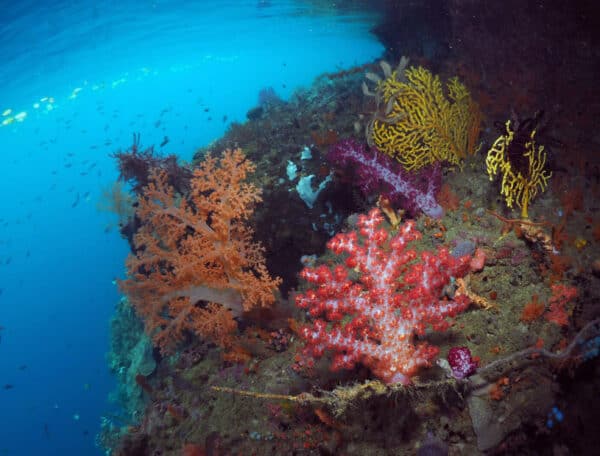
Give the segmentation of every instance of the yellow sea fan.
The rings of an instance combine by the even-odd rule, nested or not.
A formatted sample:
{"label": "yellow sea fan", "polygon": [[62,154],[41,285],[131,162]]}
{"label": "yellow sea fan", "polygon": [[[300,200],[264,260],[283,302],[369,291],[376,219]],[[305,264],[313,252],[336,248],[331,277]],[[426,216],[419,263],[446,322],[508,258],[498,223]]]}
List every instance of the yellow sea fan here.
{"label": "yellow sea fan", "polygon": [[415,170],[436,162],[444,162],[460,165],[466,156],[476,152],[481,118],[477,104],[473,101],[467,88],[456,78],[450,79],[446,85],[446,94],[439,77],[422,67],[410,67],[401,74],[397,71],[392,72],[388,77],[377,84],[376,93],[378,104],[384,107],[383,112],[376,112],[367,130],[368,142],[383,152],[399,161],[407,170]]}
{"label": "yellow sea fan", "polygon": [[[508,207],[512,208],[514,203],[521,208],[521,218],[528,219],[528,207],[539,191],[545,191],[548,181],[553,174],[545,169],[547,155],[542,145],[536,145],[535,138],[536,131],[534,128],[528,135],[528,140],[524,141],[519,140],[515,142],[515,132],[511,127],[511,121],[505,123],[506,133],[498,137],[486,155],[486,169],[491,181],[499,171],[502,175],[501,189],[500,194],[504,196]],[[523,143],[523,147],[511,147],[511,145]]]}

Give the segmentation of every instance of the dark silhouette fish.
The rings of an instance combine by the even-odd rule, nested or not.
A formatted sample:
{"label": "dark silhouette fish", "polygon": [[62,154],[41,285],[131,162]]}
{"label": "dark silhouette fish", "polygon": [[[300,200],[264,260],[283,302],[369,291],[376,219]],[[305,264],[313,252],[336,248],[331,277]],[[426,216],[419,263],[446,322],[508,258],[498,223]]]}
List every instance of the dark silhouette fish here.
{"label": "dark silhouette fish", "polygon": [[169,143],[169,139],[166,135],[163,140],[160,144],[160,147],[162,147]]}

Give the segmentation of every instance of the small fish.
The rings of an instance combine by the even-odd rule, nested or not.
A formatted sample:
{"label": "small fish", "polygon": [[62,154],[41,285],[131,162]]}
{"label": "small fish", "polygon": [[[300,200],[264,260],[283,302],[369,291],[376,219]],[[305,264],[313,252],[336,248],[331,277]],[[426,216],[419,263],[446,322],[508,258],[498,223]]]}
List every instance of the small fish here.
{"label": "small fish", "polygon": [[27,369],[27,365],[23,364],[24,365],[20,365],[18,368],[18,370],[23,371]]}
{"label": "small fish", "polygon": [[71,168],[73,166],[72,163],[65,163],[64,166],[66,168]]}
{"label": "small fish", "polygon": [[11,114],[12,113],[12,109],[8,108],[9,109],[5,109],[2,113],[2,116],[5,117]]}
{"label": "small fish", "polygon": [[224,115],[222,119],[223,124],[224,123],[228,120],[228,116],[226,115]]}
{"label": "small fish", "polygon": [[74,202],[72,203],[71,208],[74,208],[79,204],[80,196],[78,192],[76,195],[76,198]]}
{"label": "small fish", "polygon": [[72,99],[76,98],[78,94],[82,89],[83,88],[78,87],[74,89],[69,97],[71,99]]}
{"label": "small fish", "polygon": [[166,136],[164,136],[164,138],[162,142],[160,143],[160,147],[162,147],[169,143],[169,138]]}
{"label": "small fish", "polygon": [[10,390],[14,388],[14,385],[10,384],[4,384],[3,387],[4,390]]}

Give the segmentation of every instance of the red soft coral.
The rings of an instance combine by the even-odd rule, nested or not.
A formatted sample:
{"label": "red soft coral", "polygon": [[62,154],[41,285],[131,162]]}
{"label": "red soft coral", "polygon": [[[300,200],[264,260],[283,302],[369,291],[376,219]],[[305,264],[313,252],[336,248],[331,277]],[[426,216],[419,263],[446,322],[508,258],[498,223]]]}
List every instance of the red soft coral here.
{"label": "red soft coral", "polygon": [[328,242],[328,248],[336,255],[347,254],[346,265],[338,265],[331,269],[324,265],[314,268],[305,268],[300,275],[314,286],[296,297],[296,305],[307,310],[314,319],[312,325],[301,327],[299,332],[306,344],[298,359],[300,363],[310,366],[315,358],[319,358],[328,351],[333,353],[332,370],[350,369],[360,362],[370,368],[375,376],[388,383],[408,383],[419,367],[429,366],[440,349],[424,342],[415,343],[415,335],[424,335],[427,326],[438,332],[449,327],[447,319],[466,309],[470,302],[466,295],[457,293],[450,300],[445,295],[453,293],[448,286],[452,279],[464,276],[469,270],[470,256],[455,258],[443,247],[434,252],[417,252],[407,246],[422,237],[413,220],[404,223],[393,236],[380,227],[383,217],[377,208],[367,214],[359,216],[356,231],[338,234]]}

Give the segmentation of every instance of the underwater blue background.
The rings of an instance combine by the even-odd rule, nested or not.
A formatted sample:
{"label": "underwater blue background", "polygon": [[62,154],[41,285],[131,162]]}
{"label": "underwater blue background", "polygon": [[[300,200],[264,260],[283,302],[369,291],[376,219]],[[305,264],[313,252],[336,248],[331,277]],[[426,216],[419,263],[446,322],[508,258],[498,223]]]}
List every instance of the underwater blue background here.
{"label": "underwater blue background", "polygon": [[0,418],[0,455],[30,455],[101,454],[93,443],[103,414],[118,413],[107,398],[114,385],[106,364],[110,318],[119,296],[113,279],[123,276],[128,246],[118,233],[116,219],[96,208],[103,188],[109,188],[117,177],[116,164],[109,154],[131,146],[133,133],[140,132],[142,146],[159,145],[168,136],[168,143],[158,150],[190,160],[195,150],[221,135],[231,121],[244,121],[247,110],[257,105],[259,89],[272,86],[283,99],[324,71],[336,71],[380,56],[383,48],[368,31],[377,18],[363,12],[318,7],[318,2],[248,1],[227,2],[123,1],[66,2],[15,2],[3,4],[0,29],[0,113],[5,113],[0,130],[0,205]]}

